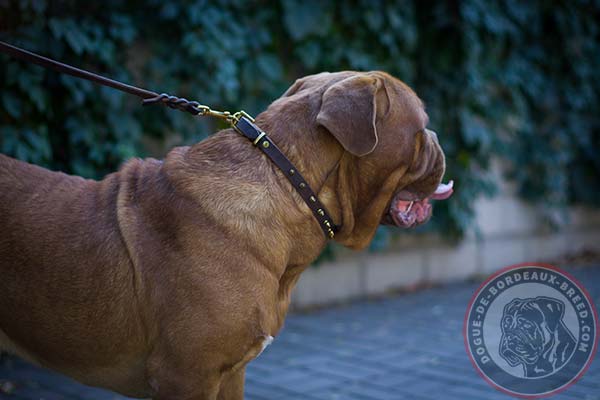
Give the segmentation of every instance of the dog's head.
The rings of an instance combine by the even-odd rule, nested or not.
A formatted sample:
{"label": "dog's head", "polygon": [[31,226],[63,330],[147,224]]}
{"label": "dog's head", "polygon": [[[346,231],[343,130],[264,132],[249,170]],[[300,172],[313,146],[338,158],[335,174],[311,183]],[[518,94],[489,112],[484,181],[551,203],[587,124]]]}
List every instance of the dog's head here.
{"label": "dog's head", "polygon": [[569,339],[560,329],[565,308],[564,304],[559,300],[542,296],[534,298],[522,299],[518,298],[514,299],[504,307],[501,323],[502,334],[499,352],[509,365],[516,366],[521,364],[534,365],[543,360],[552,361],[548,359],[555,356],[547,350],[557,345],[556,341]]}
{"label": "dog's head", "polygon": [[[318,143],[331,143],[331,152],[339,156],[334,173],[330,173],[319,194],[320,198],[340,220],[334,221],[343,225],[337,236],[337,241],[354,248],[362,248],[369,243],[379,224],[392,224],[402,227],[412,227],[426,222],[431,214],[430,199],[445,199],[452,193],[452,186],[440,184],[445,170],[445,158],[435,133],[427,129],[428,118],[422,102],[408,86],[384,72],[346,72],[322,73],[297,80],[269,109],[279,115],[290,115],[290,119],[282,118],[288,125],[280,129],[294,129],[292,118],[304,117]],[[311,154],[305,153],[304,158],[310,158]]]}

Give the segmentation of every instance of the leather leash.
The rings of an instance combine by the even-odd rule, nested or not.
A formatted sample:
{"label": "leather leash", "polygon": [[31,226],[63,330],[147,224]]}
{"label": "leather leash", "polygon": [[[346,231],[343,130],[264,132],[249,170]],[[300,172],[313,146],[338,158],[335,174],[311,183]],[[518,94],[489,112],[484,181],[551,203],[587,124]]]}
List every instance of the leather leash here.
{"label": "leather leash", "polygon": [[143,98],[142,105],[160,104],[199,116],[210,116],[223,119],[230,124],[234,130],[251,141],[254,146],[258,148],[280,169],[308,206],[317,220],[326,237],[333,239],[339,227],[334,224],[330,215],[301,174],[264,131],[254,124],[254,119],[242,110],[232,114],[227,111],[217,111],[196,101],[192,101],[167,94],[161,94],[113,80],[36,54],[0,41],[0,51],[23,61],[30,62],[55,71],[84,79],[128,93]]}

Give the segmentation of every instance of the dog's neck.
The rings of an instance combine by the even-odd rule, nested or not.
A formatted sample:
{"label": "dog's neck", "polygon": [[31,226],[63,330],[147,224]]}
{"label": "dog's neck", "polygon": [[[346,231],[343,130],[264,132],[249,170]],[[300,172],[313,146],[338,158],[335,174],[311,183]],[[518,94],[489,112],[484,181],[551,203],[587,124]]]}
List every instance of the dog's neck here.
{"label": "dog's neck", "polygon": [[[260,253],[259,259],[280,278],[290,266],[308,265],[318,256],[326,243],[326,238],[308,207],[278,168],[247,140],[230,129],[221,131],[192,147],[176,149],[170,153],[165,161],[165,170],[178,180],[173,185],[186,192],[196,200],[204,212],[208,213],[221,224],[226,231],[241,235],[244,242]],[[271,132],[267,123],[258,120],[259,126],[267,131],[274,141],[302,174],[313,190],[318,191],[333,172],[343,151],[333,151],[327,137],[320,138],[316,132],[284,132],[271,125]],[[335,199],[321,199],[335,217],[340,212],[333,212],[337,208]],[[304,154],[310,154],[310,158],[319,162],[308,162]]]}
{"label": "dog's neck", "polygon": [[315,193],[319,192],[327,179],[335,170],[344,152],[337,140],[322,127],[318,127],[313,120],[317,117],[315,113],[310,113],[302,115],[296,114],[280,118],[274,118],[265,116],[269,111],[257,116],[256,124],[263,129],[276,144],[287,158],[294,164],[296,168],[304,177],[309,185]]}

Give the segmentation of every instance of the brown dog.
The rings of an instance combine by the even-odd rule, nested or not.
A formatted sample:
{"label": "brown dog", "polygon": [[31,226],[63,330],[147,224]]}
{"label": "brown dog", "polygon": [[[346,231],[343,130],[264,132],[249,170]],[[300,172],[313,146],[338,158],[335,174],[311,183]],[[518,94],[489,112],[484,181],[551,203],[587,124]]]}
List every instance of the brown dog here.
{"label": "brown dog", "polygon": [[[245,138],[228,128],[191,147],[174,148],[163,161],[134,159],[99,182],[70,176],[0,156],[0,348],[11,351],[31,361],[62,372],[86,384],[105,387],[127,395],[160,399],[242,399],[245,367],[281,329],[290,299],[290,293],[303,270],[316,258],[327,241],[311,211],[277,168]],[[426,221],[432,211],[427,198],[447,197],[452,189],[439,185],[445,169],[444,155],[433,132],[426,130],[427,116],[418,97],[405,84],[382,72],[321,73],[298,80],[286,93],[257,118],[256,124],[267,132],[308,181],[341,228],[334,240],[350,248],[363,248],[370,242],[379,223],[412,226]]]}

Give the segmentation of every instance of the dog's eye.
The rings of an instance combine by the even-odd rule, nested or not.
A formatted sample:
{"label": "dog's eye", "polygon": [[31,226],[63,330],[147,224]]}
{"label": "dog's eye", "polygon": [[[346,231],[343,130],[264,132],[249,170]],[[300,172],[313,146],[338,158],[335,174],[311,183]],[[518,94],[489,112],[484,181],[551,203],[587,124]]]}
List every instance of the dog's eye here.
{"label": "dog's eye", "polygon": [[528,320],[520,317],[518,321],[521,326],[527,329],[529,329],[533,327],[533,324],[529,321]]}

